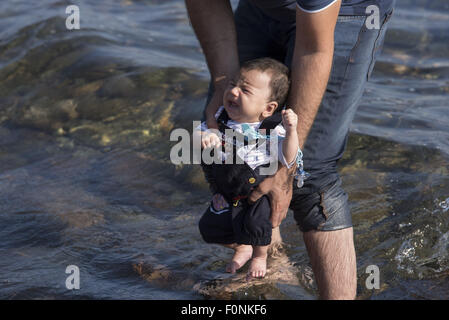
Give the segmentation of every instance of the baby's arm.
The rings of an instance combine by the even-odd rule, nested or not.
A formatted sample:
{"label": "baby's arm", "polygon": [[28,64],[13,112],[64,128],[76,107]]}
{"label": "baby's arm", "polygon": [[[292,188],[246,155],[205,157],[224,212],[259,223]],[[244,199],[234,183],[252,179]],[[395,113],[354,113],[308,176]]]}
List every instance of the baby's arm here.
{"label": "baby's arm", "polygon": [[212,132],[203,132],[202,135],[201,140],[202,148],[207,148],[220,147],[221,145],[221,140],[219,136],[216,133]]}
{"label": "baby's arm", "polygon": [[[194,130],[193,134],[199,136],[201,140],[201,145],[202,149],[214,147],[219,147],[221,144],[220,134],[218,130],[216,129],[209,129],[206,123],[207,122],[202,122],[200,126],[199,126]],[[222,111],[223,107],[220,107],[218,111],[215,116],[216,120]]]}
{"label": "baby's arm", "polygon": [[286,131],[285,137],[283,140],[282,151],[286,161],[289,164],[295,161],[298,153],[299,143],[297,132],[297,123],[298,121],[297,116],[292,109],[282,110],[282,119],[283,125]]}
{"label": "baby's arm", "polygon": [[201,139],[201,145],[202,149],[215,147],[219,147],[221,144],[221,140],[219,136],[215,133],[211,131],[198,131],[198,130],[193,133],[199,135]]}

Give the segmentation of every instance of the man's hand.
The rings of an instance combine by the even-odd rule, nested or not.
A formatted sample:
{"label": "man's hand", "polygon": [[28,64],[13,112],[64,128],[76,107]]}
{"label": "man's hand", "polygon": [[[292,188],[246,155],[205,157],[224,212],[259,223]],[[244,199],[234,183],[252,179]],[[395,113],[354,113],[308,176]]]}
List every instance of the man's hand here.
{"label": "man's hand", "polygon": [[221,105],[223,105],[223,98],[224,90],[220,88],[222,87],[216,86],[214,90],[214,93],[209,103],[206,107],[205,111],[206,121],[207,127],[210,129],[218,129],[218,124],[215,115]]}
{"label": "man's hand", "polygon": [[294,177],[293,174],[296,169],[296,164],[292,168],[288,169],[284,166],[281,166],[274,176],[266,177],[259,185],[249,196],[248,199],[249,203],[254,202],[262,196],[266,195],[269,197],[271,205],[271,218],[270,218],[273,228],[278,227],[286,216],[292,196],[293,182]]}

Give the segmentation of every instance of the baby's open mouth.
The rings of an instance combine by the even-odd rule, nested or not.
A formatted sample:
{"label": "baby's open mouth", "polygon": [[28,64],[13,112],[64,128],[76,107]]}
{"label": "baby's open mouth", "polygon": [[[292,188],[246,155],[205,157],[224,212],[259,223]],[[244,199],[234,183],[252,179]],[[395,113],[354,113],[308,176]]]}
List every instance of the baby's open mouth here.
{"label": "baby's open mouth", "polygon": [[229,107],[236,108],[240,107],[239,106],[238,104],[232,101],[228,101]]}

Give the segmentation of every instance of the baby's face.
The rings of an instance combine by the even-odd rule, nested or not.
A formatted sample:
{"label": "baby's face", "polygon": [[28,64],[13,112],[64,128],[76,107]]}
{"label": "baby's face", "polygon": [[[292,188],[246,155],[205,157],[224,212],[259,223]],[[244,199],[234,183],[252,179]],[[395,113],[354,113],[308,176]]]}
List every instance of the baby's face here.
{"label": "baby's face", "polygon": [[231,81],[224,93],[223,101],[223,105],[229,116],[232,120],[240,122],[258,122],[271,115],[274,110],[277,106],[277,103],[269,100],[271,93],[270,83],[271,77],[269,73],[256,70],[250,70],[248,71],[242,70],[236,80]]}

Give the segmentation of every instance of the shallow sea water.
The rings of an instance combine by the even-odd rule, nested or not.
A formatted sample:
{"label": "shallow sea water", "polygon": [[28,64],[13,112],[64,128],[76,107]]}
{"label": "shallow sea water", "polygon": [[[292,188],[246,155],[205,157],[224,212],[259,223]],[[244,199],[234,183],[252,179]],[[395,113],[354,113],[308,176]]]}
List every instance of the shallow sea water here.
{"label": "shallow sea water", "polygon": [[[192,129],[192,120],[200,120],[207,90],[208,72],[199,46],[189,24],[182,0],[70,1],[2,1],[0,10],[0,299],[316,299],[316,288],[301,234],[290,213],[281,227],[285,247],[270,260],[266,279],[245,283],[245,268],[233,278],[223,272],[231,253],[228,249],[203,243],[196,225],[211,196],[198,165],[175,166],[169,161],[170,133],[175,128]],[[349,195],[353,218],[358,272],[358,299],[449,299],[449,115],[448,111],[449,81],[449,4],[445,1],[399,0],[383,49],[352,127],[347,152],[339,164],[344,186]],[[81,13],[81,30],[68,32],[65,27],[65,8],[72,3],[79,5]],[[70,291],[65,286],[67,265],[80,267],[81,289]],[[366,290],[366,267],[377,264],[381,275],[380,290]]]}

